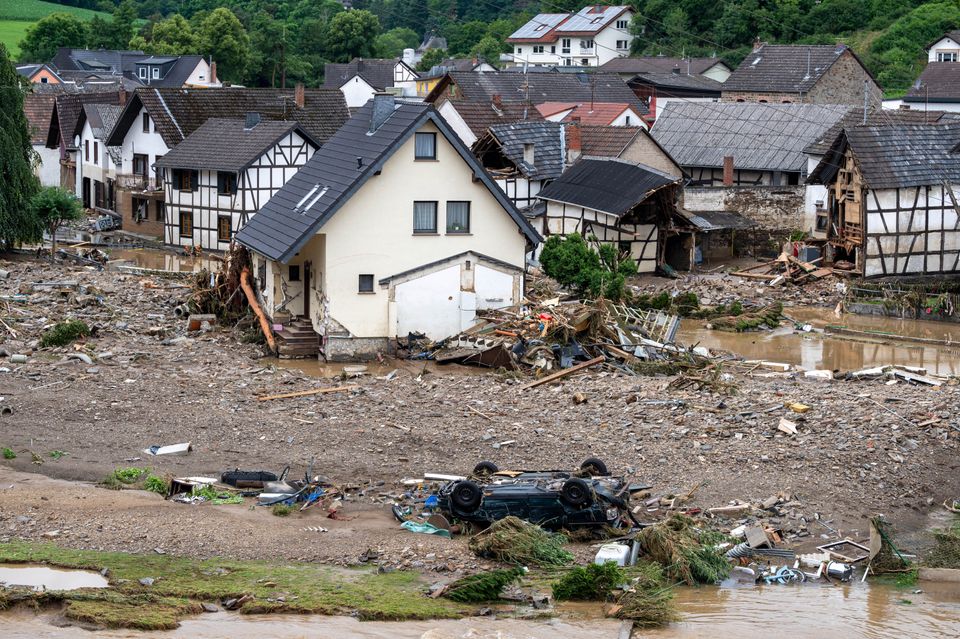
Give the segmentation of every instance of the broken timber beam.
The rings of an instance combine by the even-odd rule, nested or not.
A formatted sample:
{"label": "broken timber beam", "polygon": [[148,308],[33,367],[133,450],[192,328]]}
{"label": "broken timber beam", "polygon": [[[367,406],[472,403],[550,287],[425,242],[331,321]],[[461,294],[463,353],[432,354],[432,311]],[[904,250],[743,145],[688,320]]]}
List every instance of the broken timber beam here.
{"label": "broken timber beam", "polygon": [[750,279],[771,280],[776,279],[777,275],[762,274],[758,273],[754,273],[742,271],[732,272],[731,275]]}
{"label": "broken timber beam", "polygon": [[267,401],[279,399],[291,398],[322,394],[350,391],[361,388],[357,385],[342,386],[323,388],[272,395],[257,396],[257,401]]}
{"label": "broken timber beam", "polygon": [[251,308],[254,312],[258,319],[262,330],[272,353],[277,353],[277,344],[270,323],[266,317],[257,300],[256,294],[250,284],[250,270],[245,266],[241,272],[240,282],[241,286]]}
{"label": "broken timber beam", "polygon": [[524,385],[519,388],[520,392],[567,376],[573,373],[605,361],[605,357],[601,356],[595,358],[570,367]]}

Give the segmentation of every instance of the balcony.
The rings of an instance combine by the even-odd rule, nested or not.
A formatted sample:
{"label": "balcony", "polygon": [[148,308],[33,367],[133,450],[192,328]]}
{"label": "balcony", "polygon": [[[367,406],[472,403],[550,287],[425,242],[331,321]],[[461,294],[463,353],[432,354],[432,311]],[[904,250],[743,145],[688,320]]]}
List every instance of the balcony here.
{"label": "balcony", "polygon": [[163,191],[163,184],[162,180],[155,177],[150,177],[140,174],[117,174],[116,184],[118,188],[133,191]]}

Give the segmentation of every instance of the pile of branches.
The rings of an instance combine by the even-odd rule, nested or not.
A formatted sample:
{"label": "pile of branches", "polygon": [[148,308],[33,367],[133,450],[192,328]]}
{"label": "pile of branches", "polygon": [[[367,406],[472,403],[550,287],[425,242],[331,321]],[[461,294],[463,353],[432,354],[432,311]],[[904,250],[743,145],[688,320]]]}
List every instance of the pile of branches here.
{"label": "pile of branches", "polygon": [[562,548],[566,540],[563,535],[552,534],[535,525],[513,516],[509,516],[493,523],[485,530],[473,536],[469,543],[470,550],[479,556],[514,565],[557,566],[570,563],[573,559],[573,555]]}
{"label": "pile of branches", "polygon": [[524,573],[522,568],[516,567],[508,569],[502,569],[479,573],[465,577],[451,583],[444,589],[443,596],[452,600],[463,603],[483,603],[497,600],[506,586],[519,579]]}
{"label": "pile of branches", "polygon": [[674,514],[670,518],[641,530],[637,537],[646,556],[663,567],[664,572],[669,579],[686,583],[687,585],[712,584],[722,580],[729,574],[730,565],[723,553],[709,546],[701,544],[700,535],[692,519],[684,515]]}
{"label": "pile of branches", "polygon": [[213,314],[221,321],[235,319],[245,314],[248,305],[240,285],[241,272],[245,269],[253,269],[249,251],[244,247],[234,243],[226,254],[218,271],[213,274],[204,268],[195,275],[193,283],[193,291],[188,302],[189,312],[200,314]]}

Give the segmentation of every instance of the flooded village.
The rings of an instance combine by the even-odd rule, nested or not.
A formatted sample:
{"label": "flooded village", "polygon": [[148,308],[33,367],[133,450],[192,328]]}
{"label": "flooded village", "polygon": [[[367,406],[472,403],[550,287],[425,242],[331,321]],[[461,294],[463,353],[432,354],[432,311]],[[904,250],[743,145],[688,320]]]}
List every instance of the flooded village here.
{"label": "flooded village", "polygon": [[[515,61],[445,58],[423,70],[409,54],[326,64],[321,87],[249,88],[219,81],[216,63],[202,56],[65,48],[43,65],[0,66],[21,88],[13,91],[25,157],[39,158],[29,179],[0,164],[0,409],[0,626],[9,637],[673,637],[753,637],[787,620],[797,637],[946,637],[960,635],[960,156],[960,120],[952,110],[889,105],[876,77],[846,45],[755,45],[738,66],[717,59],[628,55],[634,7],[585,6],[566,13],[538,13],[504,39]],[[929,65],[958,64],[960,33],[951,30],[929,46]],[[598,53],[564,64],[571,37]]]}

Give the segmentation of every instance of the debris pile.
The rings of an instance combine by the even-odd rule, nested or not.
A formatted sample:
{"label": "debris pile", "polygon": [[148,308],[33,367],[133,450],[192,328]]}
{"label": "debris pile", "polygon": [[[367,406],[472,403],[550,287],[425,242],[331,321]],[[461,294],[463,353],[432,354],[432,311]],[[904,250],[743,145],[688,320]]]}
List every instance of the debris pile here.
{"label": "debris pile", "polygon": [[559,566],[567,564],[573,560],[573,556],[562,547],[567,540],[563,535],[548,533],[538,526],[526,522],[516,517],[510,516],[493,523],[486,529],[473,536],[469,543],[470,550],[479,556],[514,565],[551,566]]}
{"label": "debris pile", "polygon": [[818,266],[823,257],[818,257],[809,261],[805,261],[783,251],[776,259],[733,272],[732,275],[745,278],[766,281],[771,287],[787,282],[797,285],[802,285],[808,282],[821,279],[836,273],[838,269]]}
{"label": "debris pile", "polygon": [[637,536],[642,552],[649,558],[662,566],[667,577],[690,585],[715,583],[726,577],[730,569],[729,563],[723,553],[713,546],[702,543],[701,531],[697,529],[694,520],[684,515],[674,514],[667,519],[656,524],[642,529]]}

